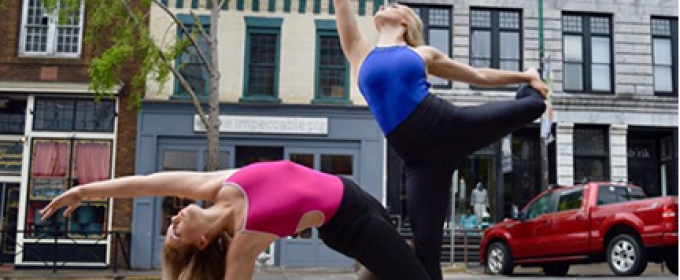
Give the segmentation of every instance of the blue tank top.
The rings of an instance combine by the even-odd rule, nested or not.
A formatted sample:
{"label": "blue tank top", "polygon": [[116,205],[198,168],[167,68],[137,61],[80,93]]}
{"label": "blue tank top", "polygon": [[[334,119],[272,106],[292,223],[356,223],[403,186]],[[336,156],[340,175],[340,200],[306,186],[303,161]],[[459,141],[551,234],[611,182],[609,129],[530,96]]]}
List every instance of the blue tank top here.
{"label": "blue tank top", "polygon": [[387,135],[404,120],[428,94],[430,85],[427,81],[427,76],[424,62],[420,56],[408,46],[375,47],[366,57],[359,71],[358,84],[361,92],[384,134]]}

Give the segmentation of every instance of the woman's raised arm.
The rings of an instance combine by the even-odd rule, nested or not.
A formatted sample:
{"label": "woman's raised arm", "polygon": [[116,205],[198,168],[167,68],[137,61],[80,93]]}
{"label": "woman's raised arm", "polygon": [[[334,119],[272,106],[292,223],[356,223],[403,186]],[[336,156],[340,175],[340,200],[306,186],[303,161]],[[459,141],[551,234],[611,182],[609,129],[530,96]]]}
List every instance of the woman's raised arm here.
{"label": "woman's raised arm", "polygon": [[356,65],[362,57],[362,55],[370,46],[361,33],[358,26],[356,15],[352,7],[351,0],[333,0],[336,20],[341,46],[345,55],[351,64]]}

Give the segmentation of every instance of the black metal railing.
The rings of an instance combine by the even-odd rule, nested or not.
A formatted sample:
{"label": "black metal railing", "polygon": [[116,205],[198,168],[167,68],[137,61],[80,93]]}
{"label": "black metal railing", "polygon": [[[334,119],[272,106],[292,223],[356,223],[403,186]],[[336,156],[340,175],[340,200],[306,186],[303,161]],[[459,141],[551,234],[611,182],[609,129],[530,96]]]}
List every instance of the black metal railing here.
{"label": "black metal railing", "polygon": [[[74,234],[59,227],[50,227],[49,229],[38,232],[34,230],[0,230],[1,237],[0,246],[4,255],[23,255],[23,260],[30,256],[31,262],[42,263],[45,268],[50,268],[55,272],[59,269],[65,268],[70,263],[82,263],[86,261],[69,261],[59,257],[61,253],[68,253],[59,250],[77,250],[88,257],[86,264],[101,264],[117,273],[120,267],[120,256],[126,268],[130,269],[130,242],[131,236],[129,231],[114,230],[110,231],[92,231],[82,230]],[[94,252],[96,245],[104,245],[111,236],[111,255]],[[17,242],[17,234],[25,234],[23,242]],[[111,263],[106,261],[111,256]],[[46,253],[49,248],[52,252]]]}
{"label": "black metal railing", "polygon": [[[479,265],[479,259],[480,255],[479,248],[483,231],[480,229],[466,229],[456,228],[452,233],[451,229],[444,229],[442,241],[441,259],[442,263],[452,264],[457,263],[467,266],[475,266]],[[401,236],[409,240],[413,240],[413,233],[411,230],[410,223],[406,222],[404,223],[400,218],[393,215],[392,217],[392,222],[399,232]],[[452,241],[452,234],[454,235]]]}

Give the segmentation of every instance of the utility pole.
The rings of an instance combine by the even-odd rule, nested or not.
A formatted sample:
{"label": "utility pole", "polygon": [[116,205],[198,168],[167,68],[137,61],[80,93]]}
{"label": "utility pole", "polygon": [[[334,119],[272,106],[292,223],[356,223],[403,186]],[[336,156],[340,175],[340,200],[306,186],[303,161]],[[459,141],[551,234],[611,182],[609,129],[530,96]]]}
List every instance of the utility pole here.
{"label": "utility pole", "polygon": [[[542,127],[540,135],[540,155],[541,163],[540,167],[541,171],[541,178],[540,182],[542,190],[548,188],[548,165],[549,167],[548,159],[547,140],[550,134],[550,129],[549,127],[547,135],[543,133],[543,123],[547,121],[548,115],[548,108],[546,108],[546,112],[542,117],[541,123]],[[548,78],[548,73],[545,69],[545,55],[543,15],[543,0],[538,0],[538,25],[539,47],[539,64],[540,72],[544,81]]]}

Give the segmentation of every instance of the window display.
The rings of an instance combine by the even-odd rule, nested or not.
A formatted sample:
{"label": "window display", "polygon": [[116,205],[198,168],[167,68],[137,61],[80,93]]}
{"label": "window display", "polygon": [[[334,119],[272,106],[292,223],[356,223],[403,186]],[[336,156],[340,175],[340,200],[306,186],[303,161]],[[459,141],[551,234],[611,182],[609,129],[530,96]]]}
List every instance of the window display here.
{"label": "window display", "polygon": [[51,199],[69,189],[79,185],[109,179],[111,175],[111,160],[112,142],[107,140],[74,140],[52,139],[34,139],[32,143],[31,162],[31,168],[29,180],[29,189],[26,225],[26,237],[43,238],[41,237],[67,236],[77,238],[100,237],[106,229],[108,205],[106,198],[88,198],[69,218],[65,218],[60,214],[46,221],[42,221],[39,211],[46,206]]}

